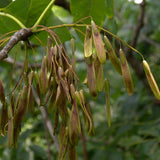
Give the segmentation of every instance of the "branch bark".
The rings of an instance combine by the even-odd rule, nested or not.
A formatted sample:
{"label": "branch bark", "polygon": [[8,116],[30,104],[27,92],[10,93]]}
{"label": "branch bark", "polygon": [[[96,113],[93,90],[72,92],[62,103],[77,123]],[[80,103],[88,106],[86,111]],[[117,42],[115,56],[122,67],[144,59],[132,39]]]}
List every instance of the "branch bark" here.
{"label": "branch bark", "polygon": [[31,29],[29,28],[24,28],[26,29],[21,29],[15,33],[14,34],[9,41],[5,46],[0,52],[0,61],[8,57],[8,54],[9,52],[14,46],[16,44],[20,41],[23,40],[23,41],[27,40],[27,38],[33,34]]}

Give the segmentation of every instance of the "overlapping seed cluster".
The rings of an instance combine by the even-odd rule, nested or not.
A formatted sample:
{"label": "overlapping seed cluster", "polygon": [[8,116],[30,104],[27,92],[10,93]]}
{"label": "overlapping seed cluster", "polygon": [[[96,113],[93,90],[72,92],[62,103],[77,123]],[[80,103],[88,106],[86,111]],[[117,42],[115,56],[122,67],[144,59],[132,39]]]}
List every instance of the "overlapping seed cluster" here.
{"label": "overlapping seed cluster", "polygon": [[[72,61],[66,54],[63,46],[57,44],[53,46],[52,38],[48,37],[47,46],[47,55],[43,57],[40,71],[30,71],[29,74],[27,56],[26,53],[23,70],[23,84],[22,88],[16,96],[14,92],[11,94],[9,104],[7,104],[7,99],[5,96],[3,85],[0,78],[0,100],[2,104],[0,123],[0,132],[3,137],[8,133],[8,147],[17,147],[17,142],[19,134],[21,130],[21,124],[28,109],[32,113],[34,113],[34,102],[33,89],[35,88],[38,97],[40,101],[40,106],[45,106],[50,114],[54,114],[53,134],[59,131],[59,138],[60,148],[59,159],[61,160],[65,159],[67,150],[70,159],[76,159],[76,146],[82,131],[82,123],[80,119],[79,112],[81,108],[83,115],[84,123],[89,135],[94,135],[94,125],[91,110],[84,93],[83,89],[79,89],[78,84],[78,77],[75,72],[75,44],[74,39],[71,40],[72,56]],[[106,106],[108,125],[111,126],[110,92],[110,87],[108,78],[104,76],[103,67],[106,61],[106,57],[108,57],[117,72],[122,75],[129,96],[133,94],[133,84],[127,60],[122,49],[120,49],[120,57],[118,58],[110,42],[106,36],[104,36],[104,43],[101,37],[100,33],[94,21],[91,21],[91,27],[87,26],[84,43],[84,55],[87,68],[87,83],[91,96],[97,97],[98,93],[104,90],[106,95]],[[160,100],[160,92],[149,67],[148,63],[143,59],[143,66],[150,86],[155,96]],[[52,31],[48,30],[55,41]],[[59,130],[57,129],[60,124]]]}

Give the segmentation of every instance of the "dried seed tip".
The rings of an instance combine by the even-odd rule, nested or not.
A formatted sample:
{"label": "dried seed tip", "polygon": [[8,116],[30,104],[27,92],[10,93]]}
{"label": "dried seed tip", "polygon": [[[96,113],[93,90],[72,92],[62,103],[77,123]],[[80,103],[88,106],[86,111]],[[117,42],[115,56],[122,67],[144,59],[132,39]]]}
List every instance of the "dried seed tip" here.
{"label": "dried seed tip", "polygon": [[86,29],[86,31],[84,43],[84,56],[86,57],[90,57],[92,54],[92,36],[90,28],[87,26]]}
{"label": "dried seed tip", "polygon": [[28,107],[31,114],[33,114],[35,110],[34,105],[34,100],[32,88],[30,86],[30,91],[28,91]]}
{"label": "dried seed tip", "polygon": [[24,86],[22,92],[22,98],[23,100],[27,100],[28,91],[28,87],[26,86]]}
{"label": "dried seed tip", "polygon": [[105,44],[107,48],[107,50],[110,50],[108,51],[112,50],[112,46],[109,40],[105,34],[104,37]]}
{"label": "dried seed tip", "polygon": [[111,115],[110,102],[110,92],[109,94],[110,90],[109,80],[107,79],[105,79],[105,86],[106,100],[106,104],[107,118],[108,125],[110,128],[111,124]]}
{"label": "dried seed tip", "polygon": [[3,105],[5,102],[5,94],[3,85],[1,79],[0,80],[0,100],[2,103]]}
{"label": "dried seed tip", "polygon": [[23,72],[23,77],[25,85],[29,86],[28,85],[29,83],[28,80],[28,76],[26,72]]}
{"label": "dried seed tip", "polygon": [[29,77],[29,85],[32,85],[34,74],[33,70],[32,72],[31,70]]}
{"label": "dried seed tip", "polygon": [[143,66],[147,79],[151,89],[157,99],[160,100],[160,92],[157,84],[152,74],[149,66],[146,60],[143,60]]}
{"label": "dried seed tip", "polygon": [[71,102],[71,97],[69,91],[68,83],[67,82],[67,77],[66,79],[65,74],[62,68],[63,67],[58,67],[58,72],[60,81],[63,89],[66,95],[69,102]]}
{"label": "dried seed tip", "polygon": [[121,66],[116,54],[113,48],[112,47],[112,46],[109,41],[107,37],[105,35],[104,37],[104,41],[106,46],[108,50],[107,49],[108,56],[112,64],[116,70],[119,74],[122,74],[121,70]]}
{"label": "dried seed tip", "polygon": [[75,99],[75,86],[72,84],[70,84],[70,91],[72,99]]}
{"label": "dried seed tip", "polygon": [[97,54],[99,60],[102,64],[106,62],[106,55],[103,41],[102,40],[101,36],[94,22],[95,21],[91,21],[92,28],[92,32],[94,44],[96,50],[96,54]]}
{"label": "dried seed tip", "polygon": [[129,68],[129,66],[127,62],[127,60],[124,53],[122,49],[120,49],[120,56],[121,66],[122,74],[125,85],[127,89],[128,94],[131,95],[133,94],[133,90],[134,86],[133,88],[133,83]]}

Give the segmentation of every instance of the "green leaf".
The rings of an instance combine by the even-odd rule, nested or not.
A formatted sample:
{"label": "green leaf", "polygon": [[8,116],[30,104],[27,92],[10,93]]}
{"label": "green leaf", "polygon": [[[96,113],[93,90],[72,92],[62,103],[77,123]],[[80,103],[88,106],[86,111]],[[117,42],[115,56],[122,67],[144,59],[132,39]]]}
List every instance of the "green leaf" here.
{"label": "green leaf", "polygon": [[[26,22],[27,27],[32,27],[39,17],[43,11],[49,3],[51,0],[42,0],[44,1],[40,0],[31,0],[31,3],[30,3],[28,16]],[[45,16],[43,19],[43,20],[45,19],[46,15]]]}
{"label": "green leaf", "polygon": [[[102,25],[104,20],[105,20],[106,14],[107,13],[106,0],[83,0],[79,1],[75,0],[71,0],[71,10],[73,17],[74,22],[75,22],[80,19],[85,17],[90,16],[92,17],[96,24],[101,26]],[[90,24],[90,19],[88,21]]]}
{"label": "green leaf", "polygon": [[112,19],[114,15],[114,0],[106,0],[107,5],[106,3],[107,9],[107,15],[109,19]]}
{"label": "green leaf", "polygon": [[29,9],[31,4],[31,0],[17,0],[13,2],[5,8],[4,9],[3,11],[6,13],[10,14],[18,19],[19,19],[24,25],[27,18],[28,14],[28,9]]}
{"label": "green leaf", "polygon": [[[50,0],[41,1],[37,0],[16,0],[8,5],[7,7],[2,9],[2,11],[11,15],[15,17],[23,23],[27,27],[32,27],[39,17],[50,1]],[[10,31],[20,29],[19,25],[17,24],[11,19],[7,17],[4,17],[0,16],[0,33],[6,33]],[[46,24],[44,23],[45,21],[46,23],[49,10],[45,16],[44,16],[43,20],[43,24]]]}
{"label": "green leaf", "polygon": [[1,0],[0,3],[0,8],[4,8],[5,7],[13,1],[11,0]]}

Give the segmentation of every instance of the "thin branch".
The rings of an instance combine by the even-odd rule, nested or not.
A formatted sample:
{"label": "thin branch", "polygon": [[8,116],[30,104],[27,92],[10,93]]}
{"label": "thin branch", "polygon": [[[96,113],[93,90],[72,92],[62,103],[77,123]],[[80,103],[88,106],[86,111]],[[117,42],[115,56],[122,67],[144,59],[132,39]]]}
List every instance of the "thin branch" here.
{"label": "thin branch", "polygon": [[40,100],[35,91],[33,87],[32,90],[33,88],[33,94],[35,98],[36,102],[40,108],[41,113],[44,120],[45,124],[52,139],[55,144],[56,147],[59,153],[60,149],[58,141],[54,135],[53,136],[53,131],[52,124],[49,118],[45,107],[43,106],[40,106],[40,102]]}
{"label": "thin branch", "polygon": [[32,35],[32,30],[29,28],[24,28],[26,29],[21,29],[15,33],[14,34],[9,41],[5,46],[0,52],[0,61],[8,57],[8,54],[9,52],[14,46],[16,44],[20,41],[22,40],[25,41],[28,37]]}

